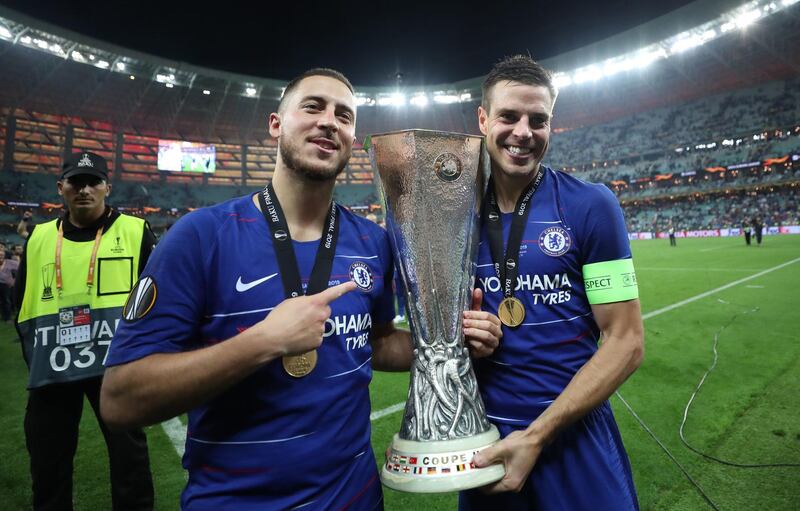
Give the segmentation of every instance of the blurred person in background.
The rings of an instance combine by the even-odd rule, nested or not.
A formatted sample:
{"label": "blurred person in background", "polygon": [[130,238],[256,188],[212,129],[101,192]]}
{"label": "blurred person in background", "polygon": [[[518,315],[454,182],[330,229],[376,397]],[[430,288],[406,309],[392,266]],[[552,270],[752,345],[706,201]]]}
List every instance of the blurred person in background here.
{"label": "blurred person in background", "polygon": [[752,222],[757,246],[760,246],[762,242],[763,231],[764,229],[764,223],[759,216],[754,217]]}
{"label": "blurred person in background", "polygon": [[7,253],[4,245],[0,245],[0,318],[7,323],[11,323],[14,310],[13,289],[19,265],[18,261],[6,257]]}
{"label": "blurred person in background", "polygon": [[752,227],[750,223],[746,220],[742,223],[742,228],[746,244],[747,246],[751,245],[751,237]]}
{"label": "blurred person in background", "polygon": [[17,227],[17,232],[23,239],[27,239],[29,237],[30,233],[32,218],[33,215],[31,211],[25,211]]}

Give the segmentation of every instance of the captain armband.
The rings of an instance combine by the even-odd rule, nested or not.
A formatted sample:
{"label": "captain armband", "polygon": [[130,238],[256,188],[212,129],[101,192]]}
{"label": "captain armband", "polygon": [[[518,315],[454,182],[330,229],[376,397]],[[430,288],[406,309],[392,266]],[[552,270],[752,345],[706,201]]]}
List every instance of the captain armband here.
{"label": "captain armband", "polygon": [[624,301],[635,299],[639,296],[638,287],[632,259],[628,258],[595,263],[585,265],[582,269],[586,294],[590,304],[600,304]]}

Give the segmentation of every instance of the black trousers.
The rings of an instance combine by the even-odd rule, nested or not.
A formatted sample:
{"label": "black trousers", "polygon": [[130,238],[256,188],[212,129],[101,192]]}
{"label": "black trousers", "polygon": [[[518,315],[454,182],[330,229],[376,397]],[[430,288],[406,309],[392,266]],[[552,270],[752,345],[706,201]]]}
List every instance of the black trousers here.
{"label": "black trousers", "polygon": [[746,231],[745,232],[745,237],[746,245],[750,245],[751,243],[751,233]]}
{"label": "black trousers", "polygon": [[112,504],[114,511],[152,510],[154,495],[145,433],[140,429],[119,433],[110,432],[100,417],[99,404],[101,377],[97,377],[75,382],[56,384],[30,390],[24,426],[33,484],[33,509],[37,511],[71,511],[73,507],[72,489],[73,483],[73,459],[77,448],[79,424],[82,413],[84,395],[88,398],[105,439],[109,452]]}
{"label": "black trousers", "polygon": [[5,321],[11,320],[14,313],[14,305],[12,297],[13,288],[6,284],[0,283],[0,316],[4,322]]}

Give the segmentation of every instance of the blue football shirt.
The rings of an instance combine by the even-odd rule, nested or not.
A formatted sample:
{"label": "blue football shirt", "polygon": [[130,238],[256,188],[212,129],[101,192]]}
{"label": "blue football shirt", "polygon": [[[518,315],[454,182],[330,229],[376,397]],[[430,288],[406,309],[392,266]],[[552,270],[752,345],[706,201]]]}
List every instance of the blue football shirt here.
{"label": "blue football shirt", "polygon": [[[187,439],[183,465],[190,473],[182,498],[183,509],[339,509],[373,509],[382,499],[370,438],[368,385],[372,377],[370,336],[371,325],[390,322],[394,316],[391,284],[393,265],[387,234],[382,228],[337,206],[341,223],[329,286],[353,279],[360,288],[332,302],[315,370],[303,378],[288,376],[278,358],[207,403],[189,412]],[[260,321],[285,297],[268,226],[249,195],[191,213],[175,224],[155,250],[141,277],[153,281],[157,291],[154,305],[139,319],[121,321],[110,347],[106,365],[112,366],[140,359],[154,353],[185,352],[225,341]],[[293,242],[304,289],[310,277],[319,242]]]}
{"label": "blue football shirt", "polygon": [[[489,358],[475,360],[476,374],[489,418],[493,421],[517,426],[529,424],[560,394],[575,374],[596,351],[600,331],[594,319],[584,288],[582,267],[587,264],[631,257],[627,233],[621,209],[613,193],[602,185],[591,184],[542,166],[544,176],[531,202],[531,210],[523,233],[518,262],[518,275],[514,296],[522,301],[526,312],[523,324],[515,328],[503,327],[503,337],[497,350]],[[482,224],[476,283],[485,293],[483,309],[496,313],[503,297],[501,284],[494,270],[486,227]],[[513,213],[501,215],[504,243],[507,242]]]}

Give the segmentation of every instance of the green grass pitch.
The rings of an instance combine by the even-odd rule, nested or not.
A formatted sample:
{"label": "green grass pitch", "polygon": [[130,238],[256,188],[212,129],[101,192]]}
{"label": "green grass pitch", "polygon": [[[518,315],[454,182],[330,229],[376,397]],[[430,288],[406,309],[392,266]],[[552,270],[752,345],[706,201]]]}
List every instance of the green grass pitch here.
{"label": "green grass pitch", "polygon": [[[712,342],[720,328],[717,365],[694,400],[686,426],[686,437],[693,446],[709,454],[737,463],[758,464],[800,463],[800,314],[798,310],[800,282],[800,236],[767,236],[762,246],[746,246],[741,238],[681,239],[671,248],[666,240],[636,241],[632,244],[645,319],[646,349],[644,365],[620,388],[620,394],[704,491],[722,510],[795,510],[800,499],[800,468],[736,468],[709,461],[687,450],[679,441],[678,430],[687,401],[713,360]],[[5,510],[30,510],[30,479],[22,425],[26,398],[25,386],[27,373],[12,327],[0,324],[0,387],[4,397],[0,402],[0,507]],[[612,403],[632,464],[642,510],[711,510],[698,491],[615,396]],[[105,447],[87,402],[85,406],[75,472],[75,510],[111,509]],[[172,443],[159,425],[147,429],[156,490],[156,509],[177,510],[185,475]],[[405,400],[409,375],[376,373],[370,390],[374,412]],[[456,509],[456,494],[424,495],[405,494],[385,489],[386,509]],[[395,412],[373,421],[373,446],[381,461],[383,452],[400,424],[402,412]]]}

